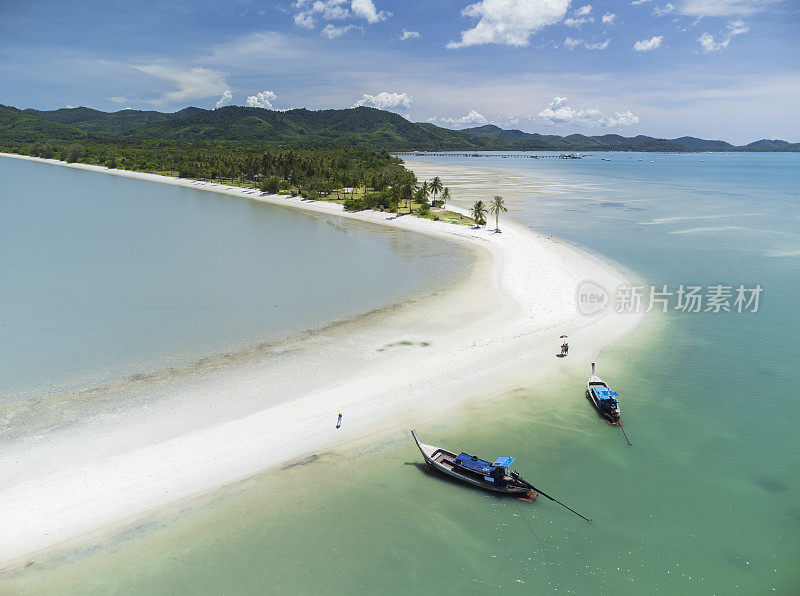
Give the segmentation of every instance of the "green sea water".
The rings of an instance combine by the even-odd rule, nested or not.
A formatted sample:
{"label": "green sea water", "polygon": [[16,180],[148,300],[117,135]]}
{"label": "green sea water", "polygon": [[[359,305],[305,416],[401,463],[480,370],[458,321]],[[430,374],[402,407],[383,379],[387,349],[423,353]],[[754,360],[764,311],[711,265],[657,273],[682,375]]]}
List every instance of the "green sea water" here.
{"label": "green sea water", "polygon": [[684,155],[602,155],[579,160],[520,160],[440,158],[442,162],[514,170],[548,183],[547,192],[525,197],[515,218],[614,259],[653,285],[759,284],[764,288],[758,312],[651,313],[634,333],[600,353],[601,375],[620,391],[625,427],[634,445],[628,448],[618,430],[602,423],[583,396],[584,375],[561,374],[497,399],[475,402],[439,418],[417,424],[417,432],[425,441],[490,457],[511,452],[522,475],[595,521],[590,525],[543,498],[531,504],[495,497],[427,474],[406,429],[314,457],[220,490],[181,509],[161,512],[96,545],[9,575],[0,583],[7,591],[113,593],[458,593],[471,592],[614,594],[797,594],[800,583],[800,439],[795,370],[800,352],[800,315],[796,301],[800,271],[800,156],[779,154]]}

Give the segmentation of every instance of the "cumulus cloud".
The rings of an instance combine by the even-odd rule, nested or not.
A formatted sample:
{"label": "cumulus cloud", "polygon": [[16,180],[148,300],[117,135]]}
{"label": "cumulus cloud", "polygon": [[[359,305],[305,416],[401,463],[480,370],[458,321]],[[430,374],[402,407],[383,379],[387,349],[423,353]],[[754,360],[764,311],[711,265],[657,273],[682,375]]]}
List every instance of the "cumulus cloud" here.
{"label": "cumulus cloud", "polygon": [[322,35],[327,37],[329,39],[335,39],[340,37],[346,34],[351,30],[355,28],[355,25],[350,25],[342,26],[338,27],[331,24],[327,24],[321,31]]}
{"label": "cumulus cloud", "polygon": [[466,115],[459,118],[451,118],[447,117],[443,118],[438,118],[439,122],[451,124],[457,126],[464,126],[478,124],[485,124],[490,123],[488,119],[474,109],[473,109]]}
{"label": "cumulus cloud", "polygon": [[230,90],[226,89],[223,93],[219,100],[216,102],[215,107],[218,108],[222,107],[231,103],[233,96]]}
{"label": "cumulus cloud", "polygon": [[616,15],[613,13],[607,12],[602,16],[602,20],[601,18],[603,24],[613,24],[615,21]]}
{"label": "cumulus cloud", "polygon": [[620,125],[631,125],[639,123],[639,117],[629,111],[623,112],[615,112],[613,116],[606,116],[600,110],[592,108],[588,109],[576,109],[568,105],[566,97],[556,97],[550,102],[549,106],[533,118],[555,124],[580,124],[603,127],[612,127]]}
{"label": "cumulus cloud", "polygon": [[655,36],[647,40],[642,40],[635,42],[634,46],[634,50],[640,52],[651,51],[660,48],[662,44],[663,40],[663,36]]}
{"label": "cumulus cloud", "polygon": [[584,47],[590,50],[603,50],[607,48],[610,43],[611,39],[607,39],[601,42],[589,43],[584,43]]}
{"label": "cumulus cloud", "polygon": [[582,25],[588,22],[594,22],[594,18],[590,16],[592,9],[592,5],[585,5],[575,10],[574,15],[564,20],[564,25],[580,29]]}
{"label": "cumulus cloud", "polygon": [[313,17],[313,14],[309,11],[303,11],[294,15],[294,22],[297,26],[309,29],[314,29],[316,23]]}
{"label": "cumulus cloud", "polygon": [[372,0],[352,0],[351,7],[355,16],[365,19],[370,24],[374,24],[378,22],[383,21],[390,17],[392,13],[385,11],[378,11],[375,6]]}
{"label": "cumulus cloud", "polygon": [[294,3],[296,8],[301,8],[300,12],[296,13],[294,17],[295,25],[313,30],[316,24],[316,18],[318,17],[324,20],[339,20],[344,19],[350,16],[350,12],[346,4],[346,0],[316,0],[312,2],[309,0],[298,0]]}
{"label": "cumulus cloud", "polygon": [[598,122],[601,127],[611,127],[619,125],[626,125],[624,126],[638,124],[640,120],[639,117],[634,114],[630,111],[624,112],[615,112],[613,116],[608,116],[600,118]]}
{"label": "cumulus cloud", "polygon": [[353,107],[366,106],[374,107],[379,109],[392,110],[402,107],[406,109],[410,109],[414,102],[413,98],[406,93],[388,92],[381,92],[375,95],[363,94],[361,98],[357,100]]}
{"label": "cumulus cloud", "polygon": [[493,43],[514,46],[527,46],[531,35],[547,26],[562,22],[571,0],[482,0],[464,7],[461,15],[479,20],[474,28],[462,32],[460,41],[447,44],[448,49]]}
{"label": "cumulus cloud", "polygon": [[784,2],[784,0],[682,0],[678,6],[678,10],[681,14],[698,17],[709,16],[725,16],[746,15],[769,10],[776,5]]}
{"label": "cumulus cloud", "polygon": [[421,37],[419,32],[407,30],[404,28],[400,37],[400,40],[416,39]]}
{"label": "cumulus cloud", "polygon": [[611,40],[607,39],[601,42],[590,43],[581,38],[578,39],[567,37],[564,42],[564,46],[569,50],[573,50],[577,47],[581,46],[591,50],[603,50],[607,48]]}
{"label": "cumulus cloud", "polygon": [[749,28],[744,21],[738,20],[729,22],[725,30],[720,34],[718,39],[706,32],[701,35],[698,40],[705,52],[710,52],[719,51],[729,45],[733,37],[747,33]]}
{"label": "cumulus cloud", "polygon": [[[297,26],[309,29],[315,29],[318,20],[326,21],[341,20],[353,17],[363,19],[372,24],[385,20],[392,15],[388,11],[378,11],[374,4],[373,0],[336,0],[297,0],[293,3],[295,8],[300,9],[294,16],[294,21]],[[339,37],[353,26],[349,26],[344,32],[336,34],[344,28],[329,27],[326,26],[323,32],[327,29],[332,34],[326,34],[330,38]]]}
{"label": "cumulus cloud", "polygon": [[567,26],[576,28],[580,29],[582,25],[590,20],[585,18],[568,18],[564,20],[564,24]]}
{"label": "cumulus cloud", "polygon": [[251,107],[256,107],[269,109],[273,109],[273,102],[277,101],[277,96],[272,90],[265,90],[252,96],[248,96],[246,100],[246,104]]}
{"label": "cumulus cloud", "polygon": [[675,6],[670,3],[666,3],[663,8],[654,7],[653,12],[656,16],[663,16],[671,13],[675,11]]}
{"label": "cumulus cloud", "polygon": [[196,99],[204,99],[222,94],[228,87],[223,73],[216,71],[199,67],[186,70],[160,65],[140,65],[133,68],[152,76],[173,82],[179,89],[165,93],[161,97],[150,100],[148,102],[157,105],[190,101]]}

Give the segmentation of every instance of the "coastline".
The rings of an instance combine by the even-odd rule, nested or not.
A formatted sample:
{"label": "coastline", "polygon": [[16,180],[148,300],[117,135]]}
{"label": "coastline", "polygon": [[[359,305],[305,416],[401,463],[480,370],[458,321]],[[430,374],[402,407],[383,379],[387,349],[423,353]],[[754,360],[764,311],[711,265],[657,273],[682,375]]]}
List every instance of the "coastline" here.
{"label": "coastline", "polygon": [[[30,462],[30,441],[21,441],[3,462],[0,495],[6,505],[0,516],[4,528],[0,548],[0,568],[12,568],[31,559],[29,554],[153,510],[158,507],[279,465],[294,458],[424,418],[462,402],[534,382],[556,367],[581,370],[598,350],[635,327],[641,317],[609,313],[590,319],[577,313],[574,300],[579,282],[588,278],[610,288],[625,282],[624,275],[583,251],[537,234],[507,218],[501,222],[502,234],[411,217],[395,218],[379,212],[346,213],[339,204],[282,196],[262,196],[258,191],[156,175],[14,155],[0,155],[199,189],[420,232],[464,244],[474,253],[473,271],[463,282],[411,305],[377,313],[339,327],[278,343],[269,350],[232,362],[221,362],[132,387],[111,389],[113,398],[126,397],[109,411],[89,410],[88,414],[35,440],[34,462]],[[560,333],[569,333],[573,358],[563,361],[553,357]],[[332,423],[338,410],[344,411],[346,424],[337,432]],[[455,198],[465,200],[467,193],[456,190]]]}

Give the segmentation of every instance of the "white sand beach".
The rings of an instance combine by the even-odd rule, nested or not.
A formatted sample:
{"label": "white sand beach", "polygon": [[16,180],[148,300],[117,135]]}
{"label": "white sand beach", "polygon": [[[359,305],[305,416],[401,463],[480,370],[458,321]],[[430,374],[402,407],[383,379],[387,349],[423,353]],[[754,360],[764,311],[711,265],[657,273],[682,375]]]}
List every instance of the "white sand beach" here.
{"label": "white sand beach", "polygon": [[[371,313],[320,330],[303,333],[229,357],[216,358],[182,370],[127,381],[91,391],[25,402],[4,417],[0,434],[0,567],[17,567],[62,542],[134,518],[163,505],[210,490],[291,459],[369,436],[379,437],[386,428],[407,427],[459,404],[531,385],[558,367],[583,372],[599,349],[631,330],[641,317],[608,312],[589,318],[577,311],[576,294],[581,281],[591,280],[610,290],[626,282],[624,275],[599,259],[555,239],[546,238],[503,215],[500,235],[485,228],[475,229],[411,217],[372,212],[346,213],[339,204],[262,194],[256,191],[197,181],[12,155],[8,156],[206,190],[433,235],[470,247],[475,264],[468,278],[435,295]],[[486,199],[497,193],[512,197],[521,183],[497,172],[407,162],[421,180],[440,175],[461,209],[476,197]],[[571,347],[568,359],[556,358],[562,332],[568,334]],[[334,428],[339,411],[344,413],[342,429]]]}

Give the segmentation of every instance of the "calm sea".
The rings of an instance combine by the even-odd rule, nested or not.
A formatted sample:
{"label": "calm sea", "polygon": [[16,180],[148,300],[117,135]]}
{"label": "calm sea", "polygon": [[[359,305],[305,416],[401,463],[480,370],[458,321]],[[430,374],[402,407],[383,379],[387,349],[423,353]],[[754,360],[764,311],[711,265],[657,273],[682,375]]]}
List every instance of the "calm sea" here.
{"label": "calm sea", "polygon": [[0,273],[0,405],[47,394],[88,388],[120,378],[187,364],[207,356],[230,352],[377,308],[438,285],[468,263],[461,249],[436,239],[329,216],[316,215],[214,193],[0,157]]}
{"label": "calm sea", "polygon": [[676,296],[669,297],[669,312],[650,315],[636,332],[600,354],[600,372],[622,395],[623,422],[634,446],[628,448],[618,431],[600,421],[583,396],[584,377],[563,376],[416,428],[430,442],[492,456],[512,452],[524,477],[595,520],[590,526],[544,498],[530,505],[498,498],[432,477],[419,467],[419,455],[404,429],[375,445],[324,455],[316,461],[258,478],[221,494],[222,498],[188,515],[179,513],[110,540],[102,548],[16,577],[9,585],[18,589],[140,592],[263,593],[540,593],[797,594],[800,578],[800,441],[796,376],[800,350],[800,310],[797,305],[800,262],[800,154],[593,154],[581,160],[440,157],[441,163],[510,169],[547,183],[542,192],[525,197],[513,215],[528,224],[618,261],[660,290],[691,286],[762,287],[758,312],[685,312],[674,308]]}

